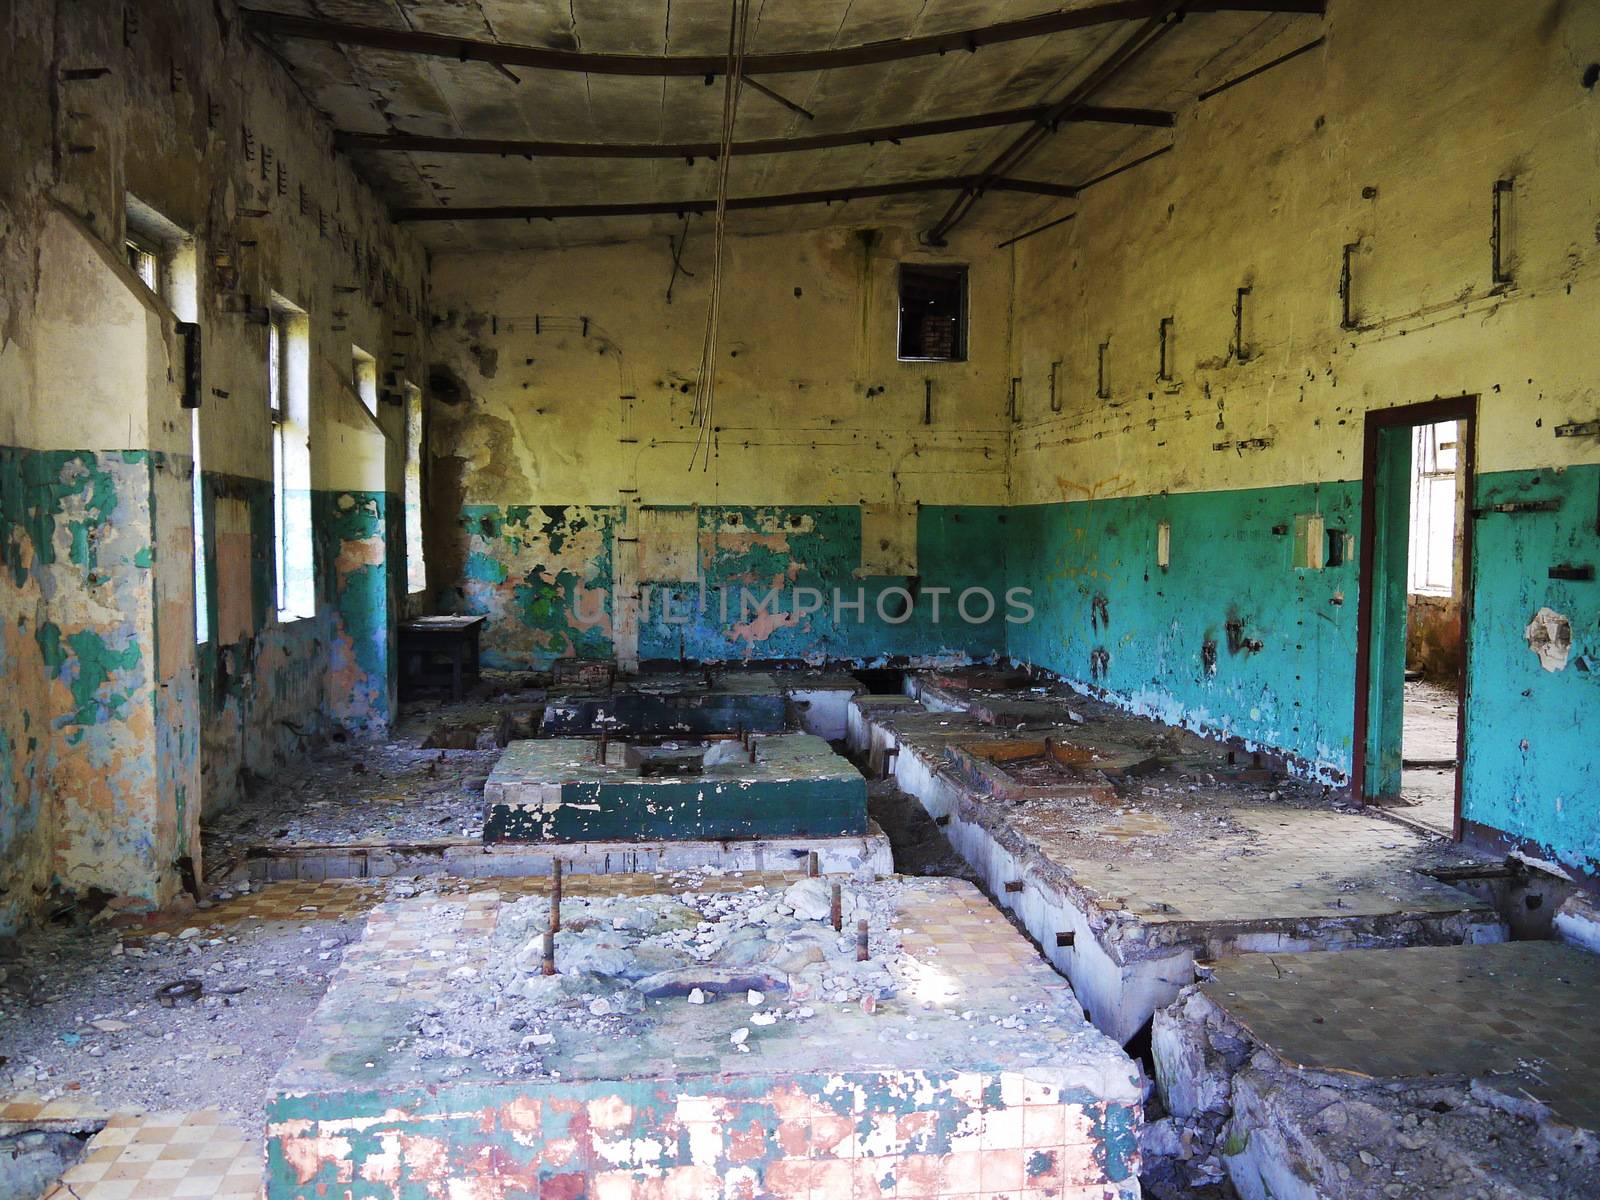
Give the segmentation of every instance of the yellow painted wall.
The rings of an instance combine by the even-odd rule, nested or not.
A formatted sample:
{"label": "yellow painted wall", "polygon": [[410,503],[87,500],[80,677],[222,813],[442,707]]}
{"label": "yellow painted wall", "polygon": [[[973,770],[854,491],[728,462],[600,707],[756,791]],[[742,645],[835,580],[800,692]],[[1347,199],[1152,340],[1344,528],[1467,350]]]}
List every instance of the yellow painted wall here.
{"label": "yellow painted wall", "polygon": [[[456,375],[470,399],[464,404],[433,403],[434,503],[575,503],[714,504],[999,503],[1005,496],[1009,262],[992,254],[992,238],[959,239],[937,254],[917,246],[909,232],[838,230],[728,239],[711,458],[689,469],[698,430],[689,422],[711,279],[711,237],[692,233],[672,301],[664,300],[673,263],[666,240],[558,251],[439,256],[433,263],[434,357]],[[970,357],[966,363],[901,363],[896,360],[898,262],[970,262]],[[924,425],[925,380],[932,379],[933,422]]]}
{"label": "yellow painted wall", "polygon": [[[1077,220],[1016,245],[1015,362],[1026,397],[1014,451],[1013,498],[1020,503],[1360,478],[1362,412],[1467,392],[1482,396],[1479,471],[1600,460],[1597,439],[1555,439],[1554,427],[1600,411],[1593,362],[1600,283],[1600,93],[1579,82],[1600,41],[1600,8],[1590,4],[1506,4],[1495,0],[1332,0],[1324,46],[1179,114],[1170,153],[1083,194]],[[1492,184],[1514,177],[1506,240],[1516,285],[1495,293],[1489,246]],[[1350,293],[1360,329],[1343,331],[1338,293],[1343,245],[1356,242]],[[1174,381],[1157,381],[1159,321],[1173,316]],[[1230,356],[1236,289],[1247,284],[1244,363]],[[1097,398],[1097,348],[1108,339],[1110,400]],[[1048,412],[1049,366],[1058,359],[1062,413]],[[1309,40],[1317,28],[1298,26],[1261,61]],[[1265,449],[1212,449],[1217,443],[1269,438]]]}

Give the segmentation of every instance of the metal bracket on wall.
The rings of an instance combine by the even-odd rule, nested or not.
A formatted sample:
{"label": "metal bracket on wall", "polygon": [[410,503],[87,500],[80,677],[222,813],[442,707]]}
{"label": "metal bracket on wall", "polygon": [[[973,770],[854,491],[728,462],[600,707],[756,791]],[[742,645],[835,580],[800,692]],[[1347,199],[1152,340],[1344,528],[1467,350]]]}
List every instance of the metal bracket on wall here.
{"label": "metal bracket on wall", "polygon": [[1354,253],[1360,248],[1359,240],[1344,244],[1342,252],[1342,262],[1339,286],[1339,296],[1341,304],[1341,329],[1352,330],[1358,328],[1359,324],[1352,307],[1352,262]]}
{"label": "metal bracket on wall", "polygon": [[1236,301],[1233,307],[1234,325],[1234,343],[1232,349],[1236,361],[1242,362],[1250,360],[1251,353],[1244,339],[1244,322],[1245,298],[1252,293],[1252,285],[1245,285],[1236,288]]}
{"label": "metal bracket on wall", "polygon": [[1553,580],[1574,581],[1587,581],[1592,582],[1595,578],[1595,567],[1591,564],[1556,564],[1549,567],[1547,573],[1548,578]]}
{"label": "metal bracket on wall", "polygon": [[1560,497],[1551,498],[1509,501],[1472,509],[1472,515],[1476,520],[1488,515],[1499,513],[1512,515],[1539,512],[1557,512],[1563,504]]}
{"label": "metal bracket on wall", "polygon": [[1505,252],[1505,225],[1509,200],[1514,188],[1514,180],[1507,178],[1494,181],[1492,196],[1492,224],[1491,228],[1492,282],[1497,287],[1508,287],[1514,283],[1514,278],[1508,268]]}

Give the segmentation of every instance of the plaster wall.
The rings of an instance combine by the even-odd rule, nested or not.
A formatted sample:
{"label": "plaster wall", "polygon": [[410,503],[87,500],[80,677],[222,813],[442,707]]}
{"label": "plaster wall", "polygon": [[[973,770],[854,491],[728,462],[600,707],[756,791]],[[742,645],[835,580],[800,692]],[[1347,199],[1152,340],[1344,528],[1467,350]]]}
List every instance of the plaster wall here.
{"label": "plaster wall", "polygon": [[[534,253],[445,255],[434,261],[435,359],[431,414],[430,579],[442,605],[491,615],[483,640],[491,662],[518,665],[569,655],[689,659],[992,656],[1003,646],[1002,620],[965,623],[919,597],[904,620],[892,602],[879,614],[876,595],[886,587],[998,579],[1005,484],[1009,266],[977,235],[936,253],[919,248],[906,230],[833,230],[728,239],[714,411],[703,435],[692,414],[711,274],[711,239],[691,233],[677,277],[666,240]],[[967,362],[900,362],[896,356],[899,262],[968,262],[971,320]],[[788,593],[797,586],[821,590],[826,611],[800,614]],[[783,597],[765,612],[739,605],[742,586],[762,595],[776,585]],[[863,588],[865,616],[832,608],[835,586],[849,604]],[[726,618],[717,589],[731,588]]]}
{"label": "plaster wall", "polygon": [[[197,864],[200,811],[230,802],[250,771],[265,773],[333,720],[358,727],[384,723],[393,709],[387,657],[403,551],[389,552],[403,460],[399,404],[368,415],[350,386],[352,345],[400,378],[419,378],[424,351],[424,255],[330,147],[331,135],[278,65],[246,39],[233,1],[162,0],[126,6],[19,0],[0,9],[0,83],[6,88],[8,151],[0,166],[0,453],[5,567],[0,678],[15,701],[0,714],[0,931],[17,924],[56,887],[79,893],[96,886],[137,907],[172,899],[186,858]],[[308,313],[310,500],[321,524],[297,569],[314,573],[320,595],[314,617],[276,620],[272,507],[273,429],[267,406],[265,307],[276,292]],[[123,248],[127,196],[155,210],[182,234],[171,246],[197,264],[193,302],[152,292],[128,266]],[[182,359],[173,303],[196,315],[204,336],[199,427],[210,639],[196,643],[191,410],[181,407]],[[341,519],[350,507],[376,518],[356,527]],[[331,692],[342,706],[325,718]]]}
{"label": "plaster wall", "polygon": [[[1590,743],[1600,674],[1584,667],[1600,648],[1600,596],[1594,585],[1548,579],[1551,565],[1595,560],[1600,439],[1556,436],[1561,426],[1597,415],[1591,348],[1600,268],[1596,231],[1600,95],[1580,82],[1600,30],[1600,12],[1588,5],[1425,2],[1400,6],[1333,0],[1322,47],[1180,113],[1170,153],[1083,194],[1077,220],[1015,246],[1014,373],[1022,377],[1023,410],[1013,443],[1012,501],[1022,513],[1008,557],[1049,596],[1013,652],[1141,709],[1292,753],[1313,773],[1340,782],[1351,769],[1357,598],[1354,564],[1295,567],[1296,517],[1319,512],[1353,557],[1359,532],[1363,418],[1368,411],[1440,397],[1478,397],[1476,508],[1504,497],[1560,497],[1560,510],[1477,518],[1465,816],[1591,872],[1600,856],[1600,808],[1575,799],[1600,787]],[[1574,647],[1564,670],[1542,670],[1523,633],[1545,605],[1569,617]],[[1513,180],[1502,214],[1504,283],[1493,280],[1490,241],[1493,185]],[[1162,570],[1155,555],[1159,523],[1171,525],[1171,563]],[[1169,378],[1158,378],[1161,320],[1168,318]],[[1350,246],[1348,326],[1339,288],[1345,246]],[[1055,362],[1061,412],[1049,411],[1047,383]],[[1306,40],[1298,34],[1262,52],[1262,62]]]}

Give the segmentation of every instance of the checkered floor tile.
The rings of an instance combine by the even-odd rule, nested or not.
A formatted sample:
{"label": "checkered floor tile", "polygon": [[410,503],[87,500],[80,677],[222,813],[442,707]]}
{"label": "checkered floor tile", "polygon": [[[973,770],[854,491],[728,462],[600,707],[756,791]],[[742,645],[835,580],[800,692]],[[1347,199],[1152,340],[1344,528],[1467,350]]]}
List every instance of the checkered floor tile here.
{"label": "checkered floor tile", "polygon": [[85,1157],[70,1169],[43,1200],[253,1200],[262,1195],[263,1152],[259,1138],[251,1138],[216,1111],[111,1116],[105,1128],[90,1140]]}
{"label": "checkered floor tile", "polygon": [[1204,990],[1286,1062],[1297,1066],[1351,1071],[1375,1077],[1522,1075],[1521,1085],[1565,1119],[1584,1128],[1600,1131],[1600,957],[1554,942],[1515,942],[1494,945],[1408,948],[1285,955],[1249,955],[1219,963]]}

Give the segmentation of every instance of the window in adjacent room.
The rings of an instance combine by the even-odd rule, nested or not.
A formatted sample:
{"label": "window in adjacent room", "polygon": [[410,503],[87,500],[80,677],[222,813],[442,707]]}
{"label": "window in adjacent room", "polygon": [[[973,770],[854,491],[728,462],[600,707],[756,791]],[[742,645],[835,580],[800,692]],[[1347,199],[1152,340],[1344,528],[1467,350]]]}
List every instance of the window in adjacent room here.
{"label": "window in adjacent room", "polygon": [[898,358],[902,361],[964,361],[967,356],[967,270],[966,266],[901,264],[899,279],[899,327]]}
{"label": "window in adjacent room", "polygon": [[273,513],[278,619],[286,622],[315,615],[310,482],[309,422],[309,321],[305,312],[274,292],[270,308],[268,358],[269,410],[273,428]]}
{"label": "window in adjacent room", "polygon": [[404,482],[404,504],[408,592],[414,594],[426,590],[427,580],[424,553],[422,518],[422,488],[423,408],[421,388],[408,384],[405,389],[406,405],[406,456]]}
{"label": "window in adjacent room", "polygon": [[1458,423],[1453,421],[1415,427],[1413,432],[1411,517],[1409,557],[1409,591],[1415,595],[1451,596],[1455,589],[1456,552],[1462,506],[1458,494]]}
{"label": "window in adjacent room", "polygon": [[377,365],[373,356],[356,346],[352,346],[352,383],[363,404],[372,415],[376,417],[378,408]]}

